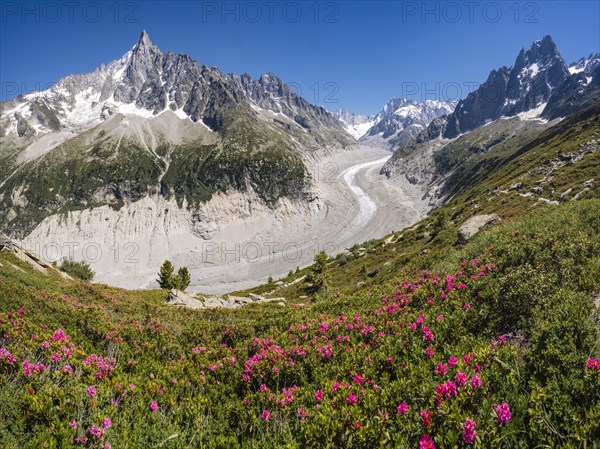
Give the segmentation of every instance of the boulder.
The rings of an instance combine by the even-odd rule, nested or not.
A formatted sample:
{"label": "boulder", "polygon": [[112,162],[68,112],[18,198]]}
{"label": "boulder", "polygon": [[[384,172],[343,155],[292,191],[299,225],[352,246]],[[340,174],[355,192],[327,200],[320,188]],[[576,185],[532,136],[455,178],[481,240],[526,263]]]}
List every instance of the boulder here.
{"label": "boulder", "polygon": [[565,201],[567,197],[571,194],[572,190],[572,188],[570,188],[568,189],[562,193],[561,194],[559,198],[560,201]]}
{"label": "boulder", "polygon": [[262,303],[273,302],[280,302],[285,301],[285,299],[284,297],[266,298],[263,297],[259,300],[258,301]]}
{"label": "boulder", "polygon": [[490,227],[499,222],[501,218],[496,214],[490,214],[488,215],[476,215],[465,221],[459,229],[457,239],[457,243],[466,243],[477,233],[482,230]]}
{"label": "boulder", "polygon": [[369,277],[371,278],[376,276],[379,272],[381,268],[379,267],[367,273],[367,277]]}
{"label": "boulder", "polygon": [[509,187],[509,190],[518,190],[522,189],[523,185],[522,181],[514,184]]}
{"label": "boulder", "polygon": [[228,305],[227,304],[223,299],[219,297],[214,296],[212,297],[208,297],[204,299],[204,307],[207,308],[225,307]]}
{"label": "boulder", "polygon": [[175,289],[171,289],[168,296],[167,303],[171,305],[179,306],[183,306],[194,309],[204,309],[204,304],[200,301],[185,293],[179,290]]}
{"label": "boulder", "polygon": [[253,302],[253,300],[249,298],[245,297],[243,297],[228,295],[228,298],[229,302],[241,305],[247,304]]}
{"label": "boulder", "polygon": [[575,201],[579,200],[580,197],[588,191],[590,190],[589,188],[585,188],[578,192],[572,199],[571,197],[571,201]]}

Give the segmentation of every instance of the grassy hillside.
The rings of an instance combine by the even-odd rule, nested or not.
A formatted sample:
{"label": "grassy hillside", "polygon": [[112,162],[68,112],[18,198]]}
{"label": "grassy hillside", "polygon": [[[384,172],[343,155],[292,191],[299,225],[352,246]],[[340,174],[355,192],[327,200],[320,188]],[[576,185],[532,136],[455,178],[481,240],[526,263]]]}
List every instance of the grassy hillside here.
{"label": "grassy hillside", "polygon": [[[273,283],[252,290],[261,294],[287,297],[287,306],[256,304],[233,310],[187,310],[166,305],[164,291],[131,291],[78,281],[67,281],[55,274],[43,275],[10,254],[0,252],[0,448],[104,447],[225,448],[380,448],[600,448],[600,240],[599,155],[584,144],[600,138],[597,112],[590,111],[547,130],[524,145],[504,151],[483,181],[475,176],[479,165],[467,166],[464,177],[472,180],[445,206],[410,229],[356,247],[326,263],[327,288],[316,296],[307,293],[305,280],[287,285],[310,272],[309,268],[290,275],[279,288]],[[455,244],[458,227],[470,216],[492,212],[500,214],[502,222],[463,245]]]}
{"label": "grassy hillside", "polygon": [[[329,295],[311,305],[285,307],[264,305],[235,310],[190,311],[166,306],[161,291],[135,292],[40,275],[8,253],[0,256],[1,357],[0,362],[0,437],[2,447],[186,447],[413,447],[431,437],[439,447],[596,447],[600,439],[600,368],[591,357],[599,357],[598,330],[594,322],[592,294],[600,292],[598,262],[600,235],[599,200],[589,200],[539,211],[481,234],[466,246],[429,259],[431,269],[421,271],[417,260],[395,271],[388,281],[364,289]],[[467,418],[475,422],[473,444],[467,444],[472,435]]]}

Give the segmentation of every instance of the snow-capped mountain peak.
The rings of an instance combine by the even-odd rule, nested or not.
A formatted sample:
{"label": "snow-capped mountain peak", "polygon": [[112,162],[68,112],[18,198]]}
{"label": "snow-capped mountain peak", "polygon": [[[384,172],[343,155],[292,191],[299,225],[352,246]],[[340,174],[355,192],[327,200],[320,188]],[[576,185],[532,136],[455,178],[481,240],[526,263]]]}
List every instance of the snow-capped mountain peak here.
{"label": "snow-capped mountain peak", "polygon": [[375,116],[360,115],[341,109],[332,113],[347,131],[357,139],[367,143],[378,144],[392,148],[405,139],[414,137],[434,119],[438,117],[452,112],[456,105],[456,101],[446,102],[431,100],[426,100],[420,103],[414,100],[397,97],[392,97]]}
{"label": "snow-capped mountain peak", "polygon": [[[561,86],[570,76],[568,69],[555,44],[550,36],[545,36],[543,39],[533,42],[529,49],[521,49],[512,67],[502,67],[491,71],[486,81],[480,85],[478,89],[459,102],[453,114],[449,115],[444,133],[445,137],[452,138],[504,116],[511,117],[531,111],[543,110],[541,106],[548,102],[553,92]],[[530,117],[533,113],[524,116]]]}
{"label": "snow-capped mountain peak", "polygon": [[380,143],[386,145],[390,148],[393,148],[405,140],[415,137],[436,118],[451,113],[454,109],[456,105],[456,101],[444,102],[433,100],[427,100],[420,102],[410,99],[396,97],[389,100],[375,117],[373,126],[362,136],[361,140],[369,143]]}
{"label": "snow-capped mountain peak", "polygon": [[600,67],[600,53],[595,54],[591,54],[587,57],[583,57],[578,61],[571,64],[568,68],[570,74],[574,74],[582,72],[589,75],[597,68]]}
{"label": "snow-capped mountain peak", "polygon": [[255,81],[248,76],[225,75],[218,68],[203,66],[186,54],[163,53],[151,40],[147,32],[143,31],[135,45],[119,59],[99,67],[91,73],[66,76],[46,91],[34,93],[0,104],[0,137],[11,135],[16,138],[65,130],[78,133],[95,126],[117,114],[140,117],[146,119],[172,112],[180,119],[202,124],[214,132],[224,125],[225,109],[242,107],[247,110],[251,106],[286,116],[286,120],[308,131],[316,125],[340,128],[338,122],[322,108],[313,106],[297,95],[281,80],[271,73],[265,74]]}

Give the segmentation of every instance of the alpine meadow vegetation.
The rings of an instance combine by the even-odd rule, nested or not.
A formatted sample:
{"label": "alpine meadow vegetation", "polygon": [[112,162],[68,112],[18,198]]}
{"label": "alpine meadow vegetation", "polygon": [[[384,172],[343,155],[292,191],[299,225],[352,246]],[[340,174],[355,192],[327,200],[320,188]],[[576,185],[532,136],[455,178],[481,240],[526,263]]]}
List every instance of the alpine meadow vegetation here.
{"label": "alpine meadow vegetation", "polygon": [[[348,288],[314,303],[292,299],[285,308],[270,304],[253,304],[237,310],[214,309],[197,311],[167,306],[162,291],[132,291],[41,274],[9,253],[0,253],[0,445],[4,448],[136,448],[140,447],[285,448],[325,447],[332,448],[600,448],[600,355],[597,312],[593,299],[599,290],[600,200],[594,199],[537,210],[481,233],[466,245],[447,248],[429,259],[413,258],[386,280],[365,289]],[[324,262],[312,270],[334,277],[337,272]]]}

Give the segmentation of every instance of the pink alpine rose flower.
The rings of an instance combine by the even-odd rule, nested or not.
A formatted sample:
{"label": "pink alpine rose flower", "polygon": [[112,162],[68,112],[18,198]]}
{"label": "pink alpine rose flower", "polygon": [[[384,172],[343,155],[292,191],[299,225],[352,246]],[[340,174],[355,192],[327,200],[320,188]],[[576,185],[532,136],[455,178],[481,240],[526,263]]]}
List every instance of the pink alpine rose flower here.
{"label": "pink alpine rose flower", "polygon": [[315,393],[315,400],[318,402],[322,400],[324,396],[324,392],[321,390],[317,390]]}
{"label": "pink alpine rose flower", "polygon": [[420,437],[419,442],[419,449],[436,449],[436,447],[434,441],[432,440],[428,434],[425,434]]}
{"label": "pink alpine rose flower", "polygon": [[467,376],[464,372],[458,371],[455,377],[456,383],[456,384],[461,387],[465,385],[467,381]]}
{"label": "pink alpine rose flower", "polygon": [[476,373],[471,380],[471,384],[473,389],[476,390],[482,387],[482,382],[480,378]]}
{"label": "pink alpine rose flower", "polygon": [[510,423],[511,418],[511,414],[509,406],[504,400],[501,404],[496,407],[496,411],[498,415],[498,424],[508,424],[509,421]]}
{"label": "pink alpine rose flower", "polygon": [[466,444],[472,444],[475,440],[477,433],[475,430],[476,423],[475,421],[470,419],[471,418],[466,418],[463,424],[463,438]]}
{"label": "pink alpine rose flower", "polygon": [[407,403],[405,402],[400,403],[397,408],[397,413],[400,414],[408,413],[409,411],[409,407]]}

